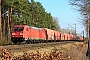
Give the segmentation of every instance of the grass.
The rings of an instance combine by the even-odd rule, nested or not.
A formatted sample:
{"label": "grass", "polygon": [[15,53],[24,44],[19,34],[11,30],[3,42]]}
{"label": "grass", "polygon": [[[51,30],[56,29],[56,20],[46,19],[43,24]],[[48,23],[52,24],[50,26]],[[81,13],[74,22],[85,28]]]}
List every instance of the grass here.
{"label": "grass", "polygon": [[51,45],[47,46],[35,47],[33,47],[29,49],[23,49],[23,50],[18,52],[18,51],[14,53],[15,57],[17,55],[23,55],[23,51],[26,50],[27,50],[28,53],[34,52],[34,54],[37,50],[41,50],[42,54],[45,52],[49,52],[53,50],[53,49],[57,49],[61,51],[62,52],[67,52],[67,50],[69,50],[73,48],[76,48],[78,44],[80,44],[80,42],[78,43],[71,43],[63,45],[57,45],[53,46],[55,45],[49,46]]}
{"label": "grass", "polygon": [[1,57],[0,60],[2,60]]}

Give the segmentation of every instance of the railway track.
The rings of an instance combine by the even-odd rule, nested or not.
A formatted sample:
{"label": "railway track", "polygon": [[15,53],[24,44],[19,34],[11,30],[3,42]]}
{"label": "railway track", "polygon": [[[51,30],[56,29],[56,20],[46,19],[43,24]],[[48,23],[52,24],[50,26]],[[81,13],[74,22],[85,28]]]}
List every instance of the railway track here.
{"label": "railway track", "polygon": [[[35,56],[39,56],[42,58],[41,56],[44,56],[45,57],[43,54],[45,54],[46,53],[46,55],[51,54],[51,53],[55,53],[55,51],[58,51],[56,53],[58,52],[59,53],[60,52],[60,54],[64,53],[69,50],[68,50],[73,48],[74,49],[75,47],[77,47],[77,46],[81,46],[81,49],[83,45],[82,45],[82,42],[68,41],[67,42],[65,41],[66,42],[38,43],[38,44],[24,44],[24,45],[8,45],[8,46],[2,46],[2,48],[4,48],[4,50],[2,50],[2,54],[0,54],[0,56],[2,59],[5,58],[5,60],[8,58],[10,60],[10,59],[16,59],[17,60],[16,58],[18,58],[19,59],[23,57],[24,60],[24,56],[26,58],[26,57],[28,58],[27,56],[29,56],[31,58],[31,56],[33,57],[34,56],[35,57]],[[15,52],[12,53],[13,49]],[[29,50],[25,50],[25,49],[29,49]],[[50,56],[47,56],[47,57],[50,57]],[[31,54],[30,56],[28,55]],[[40,48],[38,49],[38,47]],[[16,50],[18,51],[16,52]],[[32,54],[34,54],[33,56]],[[53,54],[51,56],[54,55]],[[40,55],[37,54],[40,54]],[[70,55],[67,55],[70,56]],[[5,48],[7,48],[5,49]],[[35,48],[33,49],[33,48]],[[9,49],[7,50],[7,49]],[[12,50],[10,51],[10,50]],[[19,51],[21,51],[19,52]],[[37,48],[36,47],[37,47]],[[24,49],[24,50],[23,50]],[[71,51],[71,50],[70,50]],[[56,56],[56,55],[55,55]],[[60,58],[60,57],[59,57]],[[66,59],[67,59],[67,58]]]}
{"label": "railway track", "polygon": [[41,43],[33,44],[29,44],[17,45],[12,45],[2,46],[0,47],[5,48],[9,50],[9,51],[16,50],[29,49],[33,47],[38,47],[50,45],[54,46],[55,45],[56,45],[60,44],[58,45],[62,44],[75,43],[75,41],[65,41],[61,42],[57,42],[45,43]]}
{"label": "railway track", "polygon": [[[27,53],[36,52],[38,49],[44,51],[42,52],[47,51],[57,48],[56,47],[64,49],[63,48],[62,46],[66,45],[65,46],[69,44],[71,45],[72,44],[77,43],[77,41],[64,41],[62,42],[55,42],[47,43],[43,43],[31,44],[17,45],[9,45],[5,46],[7,45],[3,46],[0,46],[1,47],[5,50],[5,49],[15,56],[20,55],[22,55],[24,51],[25,51],[29,52]],[[3,50],[0,50],[0,57],[3,56],[1,55]]]}

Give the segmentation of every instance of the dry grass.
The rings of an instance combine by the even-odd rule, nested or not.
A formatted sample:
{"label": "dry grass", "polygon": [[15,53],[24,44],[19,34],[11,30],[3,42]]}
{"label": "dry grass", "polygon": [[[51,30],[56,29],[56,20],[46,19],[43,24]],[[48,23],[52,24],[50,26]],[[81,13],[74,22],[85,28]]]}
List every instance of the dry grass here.
{"label": "dry grass", "polygon": [[27,53],[27,51],[23,51],[23,55],[21,56],[15,56],[10,53],[7,49],[2,49],[2,57],[1,55],[2,60],[72,60],[73,58],[68,55],[66,56],[68,57],[64,57],[62,52],[57,49],[53,49],[53,51],[48,53],[46,52],[45,51],[42,55],[41,50],[37,50],[36,53],[32,52],[33,53]]}
{"label": "dry grass", "polygon": [[25,50],[25,49],[21,52],[16,53],[16,52],[13,54],[8,50],[4,48],[0,48],[2,49],[2,57],[1,55],[2,60],[13,60],[11,59],[16,60],[85,60],[85,52],[87,48],[87,44],[85,44],[81,42],[77,43],[72,43],[64,45],[52,46],[45,46],[37,47],[36,49],[36,47],[30,50],[28,49],[29,50]]}

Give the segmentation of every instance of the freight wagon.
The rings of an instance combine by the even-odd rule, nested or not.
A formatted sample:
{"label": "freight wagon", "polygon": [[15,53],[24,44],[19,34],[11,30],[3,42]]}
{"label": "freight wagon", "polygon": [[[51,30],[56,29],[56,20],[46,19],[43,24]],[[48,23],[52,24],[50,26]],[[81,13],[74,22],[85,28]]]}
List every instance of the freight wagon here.
{"label": "freight wagon", "polygon": [[56,41],[60,41],[61,39],[61,32],[57,31],[54,31],[54,40]]}
{"label": "freight wagon", "polygon": [[19,43],[24,42],[28,43],[39,42],[50,42],[59,41],[72,40],[77,40],[75,39],[79,40],[83,40],[83,38],[78,36],[73,36],[72,34],[62,33],[58,31],[53,30],[45,28],[39,28],[26,25],[14,25],[12,29],[12,32],[11,41],[16,44]]}

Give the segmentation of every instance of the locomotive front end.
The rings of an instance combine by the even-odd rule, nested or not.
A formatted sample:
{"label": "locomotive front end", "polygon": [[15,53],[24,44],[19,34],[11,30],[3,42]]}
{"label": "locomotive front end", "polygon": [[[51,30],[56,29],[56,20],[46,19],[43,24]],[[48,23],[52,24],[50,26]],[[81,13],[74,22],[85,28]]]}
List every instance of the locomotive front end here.
{"label": "locomotive front end", "polygon": [[23,33],[24,27],[13,27],[12,32],[12,34],[11,39],[13,43],[21,42],[25,39],[23,37]]}

